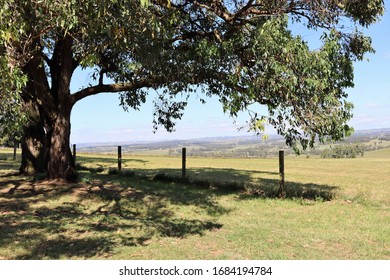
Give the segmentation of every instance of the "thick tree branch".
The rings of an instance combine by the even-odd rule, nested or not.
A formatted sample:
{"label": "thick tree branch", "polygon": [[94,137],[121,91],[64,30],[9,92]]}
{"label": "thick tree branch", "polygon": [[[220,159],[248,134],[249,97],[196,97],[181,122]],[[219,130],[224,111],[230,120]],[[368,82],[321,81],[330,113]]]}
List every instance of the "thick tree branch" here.
{"label": "thick tree branch", "polygon": [[73,74],[74,70],[74,63],[72,47],[73,45],[73,38],[67,34],[62,40],[63,41],[61,45],[60,54],[58,61],[60,62],[59,69],[61,75],[57,76],[58,82],[58,92],[54,94],[58,94],[58,98],[64,101],[69,93],[71,78]]}
{"label": "thick tree branch", "polygon": [[80,100],[89,96],[92,96],[101,93],[117,93],[127,91],[137,90],[138,89],[152,87],[156,85],[157,81],[162,79],[157,78],[153,79],[144,79],[130,82],[126,83],[106,84],[101,84],[83,89],[71,95],[71,101],[72,105],[73,105]]}
{"label": "thick tree branch", "polygon": [[51,67],[52,63],[52,61],[42,50],[40,51],[39,52],[40,56],[41,56],[48,66]]}

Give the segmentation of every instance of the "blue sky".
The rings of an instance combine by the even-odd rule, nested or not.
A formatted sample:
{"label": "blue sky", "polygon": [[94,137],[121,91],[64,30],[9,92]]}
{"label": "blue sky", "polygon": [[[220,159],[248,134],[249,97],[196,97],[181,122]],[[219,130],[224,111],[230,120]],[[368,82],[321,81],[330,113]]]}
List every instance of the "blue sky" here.
{"label": "blue sky", "polygon": [[[71,142],[75,144],[82,143],[101,142],[136,141],[154,141],[172,139],[184,139],[223,136],[242,136],[253,135],[245,130],[238,131],[238,127],[245,124],[245,114],[239,117],[236,124],[229,116],[224,114],[221,106],[217,99],[208,99],[204,106],[195,100],[190,101],[182,119],[177,122],[176,131],[172,133],[166,133],[162,127],[157,132],[153,134],[152,117],[153,113],[152,98],[138,111],[130,110],[126,113],[119,105],[118,94],[99,94],[99,95],[87,98],[77,103],[73,109],[72,118]],[[348,100],[353,102],[355,106],[353,112],[355,117],[349,122],[356,130],[382,128],[390,128],[390,24],[389,1],[385,1],[387,9],[382,20],[363,32],[372,37],[375,54],[367,54],[366,60],[355,63],[355,87],[346,91],[350,94]],[[72,91],[76,91],[89,81],[83,72],[77,72],[72,81]],[[303,29],[298,31],[303,35],[304,39],[309,41],[318,36],[312,32]],[[272,129],[267,129],[266,133],[273,134]]]}

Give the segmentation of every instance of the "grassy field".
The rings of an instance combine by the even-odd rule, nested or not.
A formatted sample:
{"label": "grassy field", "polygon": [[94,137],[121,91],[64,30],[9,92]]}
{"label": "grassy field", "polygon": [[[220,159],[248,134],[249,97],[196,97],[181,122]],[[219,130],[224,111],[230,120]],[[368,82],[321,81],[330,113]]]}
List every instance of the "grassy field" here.
{"label": "grassy field", "polygon": [[66,185],[58,182],[42,181],[37,178],[15,176],[18,164],[12,161],[12,151],[2,149],[0,153],[0,259],[390,259],[390,148],[367,153],[364,158],[350,159],[327,159],[296,157],[286,158],[286,195],[283,199],[274,196],[279,186],[278,159],[231,159],[187,158],[187,180],[181,180],[181,158],[146,155],[123,157],[124,174],[113,174],[117,165],[115,156],[97,156],[79,154],[77,160],[81,169],[78,183]]}

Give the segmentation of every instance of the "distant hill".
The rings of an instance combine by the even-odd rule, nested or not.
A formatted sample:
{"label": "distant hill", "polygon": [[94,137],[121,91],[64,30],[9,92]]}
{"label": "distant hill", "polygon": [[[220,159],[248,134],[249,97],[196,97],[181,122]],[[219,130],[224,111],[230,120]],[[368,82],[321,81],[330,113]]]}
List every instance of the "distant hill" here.
{"label": "distant hill", "polygon": [[[278,150],[283,149],[289,154],[294,152],[285,145],[285,140],[281,136],[275,135],[270,135],[267,140],[262,140],[259,136],[231,137],[217,137],[182,140],[175,140],[152,142],[125,142],[103,143],[87,143],[77,145],[77,151],[87,153],[117,153],[117,146],[121,145],[123,154],[150,154],[176,156],[180,155],[182,147],[187,147],[187,155],[191,156],[234,157],[271,157],[276,155]],[[365,130],[356,131],[350,138],[346,139],[343,143],[361,143],[365,145],[367,151],[380,149],[390,147],[390,128],[381,129]],[[330,144],[324,145],[317,144],[315,148],[305,151],[305,154],[318,155],[322,150],[331,146]]]}

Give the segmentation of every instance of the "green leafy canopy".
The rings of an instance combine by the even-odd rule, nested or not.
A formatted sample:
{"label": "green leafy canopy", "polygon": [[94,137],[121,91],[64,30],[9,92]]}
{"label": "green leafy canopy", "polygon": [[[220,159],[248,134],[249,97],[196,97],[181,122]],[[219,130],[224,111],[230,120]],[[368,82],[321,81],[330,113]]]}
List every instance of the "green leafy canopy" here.
{"label": "green leafy canopy", "polygon": [[[12,68],[29,77],[29,81],[46,89],[38,93],[32,93],[32,99],[49,117],[53,107],[59,108],[62,99],[72,105],[83,98],[103,92],[119,92],[121,106],[138,109],[153,89],[159,92],[155,102],[155,126],[160,125],[172,131],[176,119],[180,119],[187,101],[186,96],[200,92],[218,97],[225,111],[234,117],[241,111],[248,111],[250,115],[250,127],[262,131],[266,122],[272,125],[293,146],[300,142],[304,148],[313,144],[315,140],[339,140],[351,133],[352,129],[346,124],[352,116],[353,105],[347,100],[346,88],[353,86],[353,62],[362,59],[366,52],[373,51],[370,39],[358,30],[373,24],[383,13],[384,5],[382,0],[353,1],[349,0],[325,1],[292,0],[288,1],[222,0],[200,1],[178,0],[135,0],[131,1],[119,0],[82,1],[78,0],[11,0],[0,2],[0,46],[2,50],[2,69]],[[58,89],[69,84],[74,71],[78,66],[92,72],[94,82],[77,92],[59,93]],[[308,43],[291,32],[291,23],[304,25],[308,29],[323,31],[322,46],[316,50],[309,49]],[[1,84],[2,100],[12,100],[12,91],[7,84],[12,78],[6,75]],[[269,110],[267,115],[251,112],[252,104],[261,104]],[[33,64],[38,71],[44,70],[44,74],[35,77],[25,66]],[[20,85],[27,82],[21,78],[14,81]],[[71,58],[71,67],[67,67],[66,57]],[[177,99],[184,94],[184,100]],[[350,25],[344,28],[346,22]]]}

